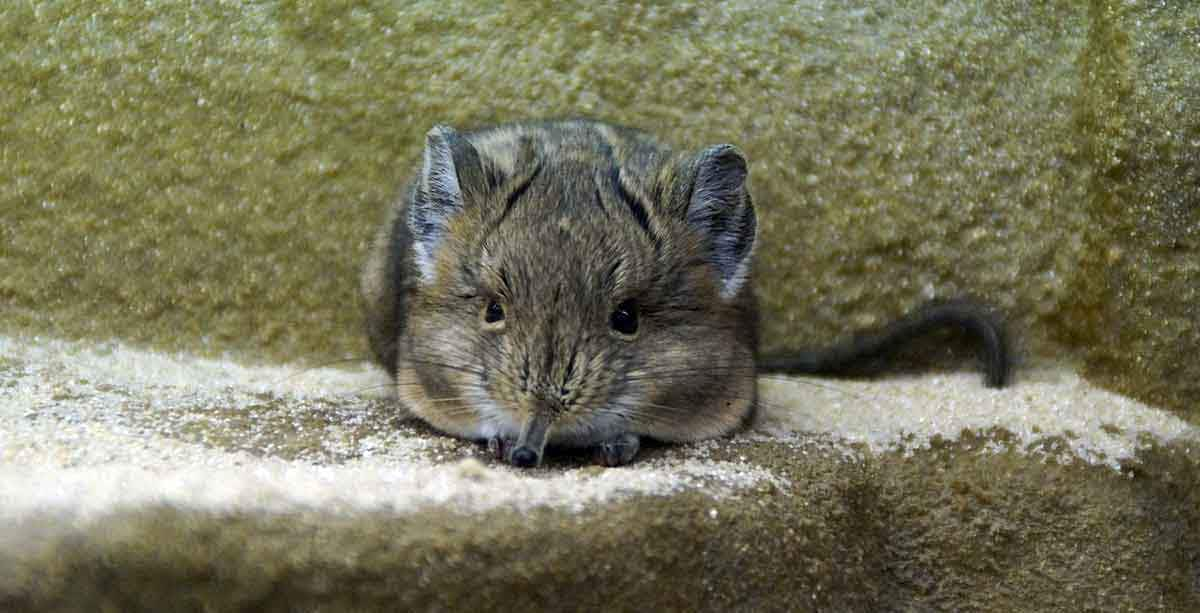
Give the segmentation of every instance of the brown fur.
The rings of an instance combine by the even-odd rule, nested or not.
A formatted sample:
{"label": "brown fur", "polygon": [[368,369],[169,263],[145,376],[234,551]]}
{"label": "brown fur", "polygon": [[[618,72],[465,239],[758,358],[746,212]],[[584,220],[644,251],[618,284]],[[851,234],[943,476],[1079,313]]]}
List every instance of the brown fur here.
{"label": "brown fur", "polygon": [[[458,437],[521,440],[535,416],[547,426],[549,444],[596,446],[628,434],[668,441],[692,441],[729,433],[749,418],[755,404],[756,304],[747,278],[736,283],[732,295],[722,296],[722,275],[714,264],[716,247],[696,209],[696,187],[706,167],[725,172],[721,164],[745,164],[732,147],[706,154],[677,154],[641,132],[595,122],[575,121],[502,126],[469,133],[431,132],[430,146],[451,142],[463,207],[448,219],[431,257],[431,279],[421,275],[409,210],[431,184],[421,168],[389,213],[364,269],[363,282],[369,337],[376,360],[394,375],[400,400],[433,427]],[[609,318],[625,300],[636,300],[638,325],[633,335],[615,333]],[[747,206],[746,231],[753,242],[753,209],[740,181],[729,204]],[[485,311],[492,300],[503,306],[503,321],[485,322]],[[714,156],[723,156],[719,164],[703,165]],[[750,270],[747,254],[742,277]]]}

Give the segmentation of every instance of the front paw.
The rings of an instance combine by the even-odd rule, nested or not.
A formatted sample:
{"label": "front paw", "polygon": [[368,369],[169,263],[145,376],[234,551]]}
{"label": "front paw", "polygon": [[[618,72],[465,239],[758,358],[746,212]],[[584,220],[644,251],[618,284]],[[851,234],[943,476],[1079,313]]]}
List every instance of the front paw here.
{"label": "front paw", "polygon": [[509,459],[509,455],[515,444],[514,440],[501,437],[497,435],[487,439],[487,447],[489,453],[494,459],[508,463]]}
{"label": "front paw", "polygon": [[621,434],[594,447],[593,456],[596,463],[604,466],[613,467],[625,465],[631,462],[640,449],[640,439],[637,435],[629,434]]}

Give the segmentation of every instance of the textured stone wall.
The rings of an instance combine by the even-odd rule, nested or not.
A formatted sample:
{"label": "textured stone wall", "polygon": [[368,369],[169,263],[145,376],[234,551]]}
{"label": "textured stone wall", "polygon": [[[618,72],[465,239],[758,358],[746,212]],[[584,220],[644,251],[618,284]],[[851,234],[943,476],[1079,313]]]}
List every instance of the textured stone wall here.
{"label": "textured stone wall", "polygon": [[1196,9],[1191,3],[946,2],[692,4],[596,6],[592,3],[417,3],[107,4],[84,2],[12,5],[0,17],[0,62],[7,84],[0,92],[0,173],[2,326],[69,337],[113,337],[213,354],[231,350],[274,359],[324,359],[364,355],[354,277],[370,234],[433,123],[469,126],[519,118],[586,115],[647,128],[683,148],[733,141],[747,153],[762,226],[757,270],[768,350],[825,342],[852,329],[880,323],[930,298],[975,294],[1009,315],[1029,356],[1086,357],[1092,376],[1127,392],[1193,413],[1196,375],[1179,358],[1197,349],[1196,292]]}
{"label": "textured stone wall", "polygon": [[1081,348],[1087,359],[1087,372],[1099,382],[1157,404],[1171,406],[1194,421],[1200,420],[1200,207],[1200,5],[1186,2],[1150,3],[1093,2],[1089,43],[1080,63],[1084,91],[1078,121],[1093,168],[1086,206],[1089,215],[1084,248],[1072,279],[1072,297],[1061,315],[1061,329],[1069,345]]}
{"label": "textured stone wall", "polygon": [[[1185,0],[619,3],[430,1],[422,2],[103,3],[72,0],[0,5],[0,569],[0,610],[120,609],[393,610],[410,606],[544,609],[564,603],[610,608],[882,610],[1195,610],[1200,607],[1200,360],[1200,5]],[[796,387],[764,398],[763,425],[708,445],[651,447],[634,466],[604,471],[565,457],[532,474],[487,464],[482,449],[406,423],[395,405],[359,393],[384,385],[376,379],[309,371],[202,361],[170,352],[305,365],[366,355],[356,294],[357,269],[372,233],[434,122],[466,127],[508,119],[585,115],[646,128],[683,148],[732,141],[747,154],[761,227],[757,270],[768,350],[813,344],[886,320],[928,299],[969,294],[996,305],[1012,320],[1026,364],[1053,360],[1048,370],[1022,369],[1014,389],[990,392],[962,374],[864,381],[761,382]],[[1078,367],[1098,383],[1172,410],[1173,415],[1086,386],[1061,369]],[[429,489],[454,495],[429,507]]]}

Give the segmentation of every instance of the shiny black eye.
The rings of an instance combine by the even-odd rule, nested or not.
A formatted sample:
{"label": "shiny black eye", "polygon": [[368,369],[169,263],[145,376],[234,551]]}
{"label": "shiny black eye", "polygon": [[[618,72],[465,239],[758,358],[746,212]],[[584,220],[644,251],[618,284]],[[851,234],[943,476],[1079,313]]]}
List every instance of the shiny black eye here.
{"label": "shiny black eye", "polygon": [[505,319],[505,312],[503,307],[494,299],[488,302],[484,312],[484,321],[487,323],[495,323]]}
{"label": "shiny black eye", "polygon": [[613,330],[623,335],[631,335],[637,332],[638,326],[638,312],[636,303],[631,300],[626,300],[618,305],[610,317],[610,324]]}

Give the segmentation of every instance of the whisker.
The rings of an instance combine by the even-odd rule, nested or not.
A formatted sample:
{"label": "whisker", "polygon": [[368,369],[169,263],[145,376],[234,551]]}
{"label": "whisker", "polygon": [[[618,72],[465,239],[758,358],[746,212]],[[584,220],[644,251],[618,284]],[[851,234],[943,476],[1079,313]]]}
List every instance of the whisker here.
{"label": "whisker", "polygon": [[595,414],[600,415],[618,417],[627,421],[639,421],[645,423],[650,423],[668,425],[677,423],[663,415],[657,413],[644,411],[632,405],[616,405],[620,410],[607,407],[596,409]]}
{"label": "whisker", "polygon": [[764,376],[763,378],[782,382],[799,384],[827,391],[839,393],[862,401],[877,400],[877,398],[870,398],[843,388],[800,377],[780,377]]}
{"label": "whisker", "polygon": [[297,372],[269,382],[273,386],[278,386],[298,378],[308,375],[317,370],[331,367],[336,365],[350,363],[362,363],[369,362],[369,359],[364,356],[353,356],[344,358],[326,361],[302,368]]}
{"label": "whisker", "polygon": [[448,369],[469,374],[481,375],[484,372],[480,369],[463,366],[437,361],[416,359],[409,357],[404,357],[403,362],[414,364],[418,364]]}
{"label": "whisker", "polygon": [[369,392],[381,390],[387,390],[393,387],[392,382],[387,384],[378,384],[356,389],[349,391],[349,395],[357,396]]}
{"label": "whisker", "polygon": [[360,395],[367,392],[371,392],[381,390],[390,390],[399,387],[414,387],[422,385],[418,382],[409,382],[405,383],[397,382],[389,382],[387,383],[367,386],[362,388],[355,389],[348,392],[349,395]]}
{"label": "whisker", "polygon": [[686,415],[695,414],[695,409],[689,409],[645,401],[637,403],[639,407],[647,407],[666,411],[672,413]]}
{"label": "whisker", "polygon": [[471,399],[463,396],[453,396],[449,397],[428,399],[423,400],[423,402],[434,404],[456,401],[463,402],[467,402]]}
{"label": "whisker", "polygon": [[684,374],[711,374],[742,373],[748,375],[753,375],[757,371],[752,367],[740,366],[704,365],[702,366],[685,366],[638,368],[630,369],[633,375],[625,377],[626,380],[638,380],[665,375]]}
{"label": "whisker", "polygon": [[761,373],[753,373],[754,369],[750,367],[728,367],[716,366],[714,367],[684,368],[674,368],[657,370],[639,371],[644,374],[624,378],[623,381],[632,382],[651,379],[658,380],[668,380],[690,376],[703,375],[743,374],[748,377],[753,376],[759,379],[794,383],[843,394],[860,400],[867,401],[867,397],[832,384],[819,382],[811,378],[797,375],[777,375]]}

